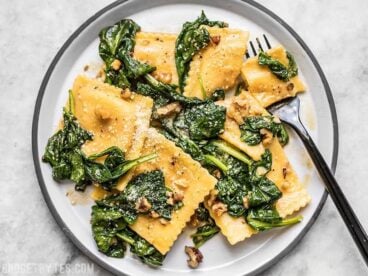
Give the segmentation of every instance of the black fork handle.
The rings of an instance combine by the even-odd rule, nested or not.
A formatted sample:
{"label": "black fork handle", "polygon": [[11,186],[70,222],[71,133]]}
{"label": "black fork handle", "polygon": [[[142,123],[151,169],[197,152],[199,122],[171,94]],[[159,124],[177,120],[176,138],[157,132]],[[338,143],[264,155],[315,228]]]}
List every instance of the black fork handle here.
{"label": "black fork handle", "polygon": [[311,157],[320,175],[326,186],[327,190],[336,206],[345,223],[359,250],[367,266],[368,264],[368,237],[365,231],[356,215],[338,184],[335,178],[315,144],[310,136],[307,131],[303,128],[299,128],[293,125],[292,126],[301,138]]}

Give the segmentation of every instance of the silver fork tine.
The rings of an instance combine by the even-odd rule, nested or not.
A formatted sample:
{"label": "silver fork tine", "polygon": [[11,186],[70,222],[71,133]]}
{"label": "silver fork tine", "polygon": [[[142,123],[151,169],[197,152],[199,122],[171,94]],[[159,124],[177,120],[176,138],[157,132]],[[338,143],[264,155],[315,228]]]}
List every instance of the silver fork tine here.
{"label": "silver fork tine", "polygon": [[[249,41],[249,44],[253,54],[253,56],[257,56],[258,52],[255,47],[254,45],[256,45],[251,41]],[[266,35],[264,34],[263,33],[263,38],[267,47],[267,49],[271,49],[271,45]],[[256,41],[259,51],[264,51],[264,49],[262,45],[261,41],[257,36]],[[245,54],[246,58],[250,58],[250,53],[248,48]]]}
{"label": "silver fork tine", "polygon": [[257,53],[253,44],[251,40],[250,42],[249,42],[254,56],[258,55],[257,54]]}
{"label": "silver fork tine", "polygon": [[256,41],[258,45],[258,48],[263,52],[264,51],[262,47],[261,43],[258,37],[257,36]]}
{"label": "silver fork tine", "polygon": [[265,34],[263,34],[263,37],[268,48],[269,49],[271,49],[271,46],[269,41]]}

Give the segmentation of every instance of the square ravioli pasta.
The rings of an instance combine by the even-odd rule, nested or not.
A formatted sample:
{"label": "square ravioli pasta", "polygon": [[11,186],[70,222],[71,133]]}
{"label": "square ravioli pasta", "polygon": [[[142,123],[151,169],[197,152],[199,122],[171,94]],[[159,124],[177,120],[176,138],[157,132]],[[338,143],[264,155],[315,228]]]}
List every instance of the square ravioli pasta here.
{"label": "square ravioli pasta", "polygon": [[[299,76],[295,76],[286,81],[281,80],[271,72],[271,71],[267,66],[259,65],[258,57],[249,58],[242,64],[241,74],[242,78],[246,84],[248,90],[258,101],[263,107],[267,107],[283,99],[294,96],[298,93],[306,90],[306,88]],[[266,54],[282,63],[283,65],[288,66],[289,62],[286,51],[282,46],[278,46],[266,51]]]}
{"label": "square ravioli pasta", "polygon": [[[276,209],[282,218],[292,214],[304,207],[310,202],[311,198],[305,187],[300,181],[296,173],[288,160],[284,151],[277,138],[275,137],[266,145],[260,143],[256,149],[253,148],[242,141],[240,137],[241,133],[239,128],[240,118],[256,115],[267,116],[269,114],[257,101],[249,92],[243,91],[240,95],[228,100],[218,103],[228,108],[224,134],[220,135],[222,139],[239,148],[247,154],[254,160],[258,160],[260,155],[267,149],[272,153],[272,163],[271,170],[265,175],[268,179],[275,183],[282,193],[282,197],[276,201]],[[218,216],[209,206],[208,201],[206,204],[212,217],[221,230],[221,232],[228,240],[231,245],[235,244],[251,236],[258,232],[247,224],[246,220],[242,217],[236,218],[231,216],[225,212]]]}
{"label": "square ravioli pasta", "polygon": [[[93,140],[85,143],[82,148],[83,152],[87,155],[98,153],[112,146],[116,146],[125,152],[126,159],[134,159],[141,156],[141,152],[150,120],[153,103],[152,99],[134,93],[131,98],[127,99],[121,98],[121,89],[94,79],[90,79],[84,76],[78,76],[75,81],[72,89],[75,105],[75,115],[82,127],[93,134]],[[122,177],[119,181],[116,188],[121,189],[131,177],[131,172]]]}
{"label": "square ravioli pasta", "polygon": [[[235,86],[237,79],[240,74],[249,34],[248,32],[236,29],[212,27],[205,27],[213,38],[208,46],[203,49],[196,54],[191,62],[184,90],[184,95],[188,97],[196,97],[202,99],[204,96],[203,89],[208,97],[217,89],[221,89],[228,90]],[[139,32],[136,36],[136,44],[134,50],[133,56],[141,62],[145,62],[156,68],[152,76],[165,83],[178,84],[178,78],[175,61],[175,44],[177,35],[173,34],[157,33]]]}
{"label": "square ravioli pasta", "polygon": [[138,166],[135,171],[135,175],[145,172],[158,169],[163,172],[165,180],[165,185],[174,192],[179,190],[183,195],[183,206],[179,209],[173,211],[172,218],[168,223],[164,224],[158,219],[143,215],[138,217],[137,221],[129,227],[154,246],[160,253],[165,254],[169,251],[171,247],[188,222],[198,206],[214,187],[217,179],[210,175],[206,169],[202,168],[200,164],[179,148],[172,142],[168,140],[154,129],[150,128],[147,133],[147,137],[142,152],[143,155],[154,152],[159,156],[155,159],[147,162]]}

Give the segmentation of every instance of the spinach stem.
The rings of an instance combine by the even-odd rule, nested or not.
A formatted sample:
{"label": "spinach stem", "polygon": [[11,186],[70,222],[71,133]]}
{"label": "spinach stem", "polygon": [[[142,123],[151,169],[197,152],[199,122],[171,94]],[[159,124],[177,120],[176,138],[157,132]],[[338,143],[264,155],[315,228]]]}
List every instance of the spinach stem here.
{"label": "spinach stem", "polygon": [[151,160],[157,158],[157,154],[155,153],[151,153],[153,154],[146,155],[133,160],[131,160],[121,165],[119,165],[123,167],[121,172],[122,174],[120,175],[122,175],[128,171],[132,168],[138,165]]}
{"label": "spinach stem", "polygon": [[223,141],[218,140],[216,141],[210,142],[221,150],[227,153],[237,159],[243,162],[249,166],[253,164],[253,160],[243,153],[242,153],[227,143]]}
{"label": "spinach stem", "polygon": [[116,236],[129,244],[132,245],[134,244],[134,239],[123,233],[117,233]]}
{"label": "spinach stem", "polygon": [[204,157],[207,162],[218,167],[219,168],[226,174],[228,170],[228,167],[224,163],[214,156],[212,155],[205,154]]}

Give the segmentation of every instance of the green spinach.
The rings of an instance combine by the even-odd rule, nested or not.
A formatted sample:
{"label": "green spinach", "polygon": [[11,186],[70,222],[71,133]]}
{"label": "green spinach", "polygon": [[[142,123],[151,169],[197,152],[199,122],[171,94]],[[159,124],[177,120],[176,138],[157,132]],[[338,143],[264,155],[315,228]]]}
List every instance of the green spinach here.
{"label": "green spinach", "polygon": [[[130,19],[124,19],[111,26],[109,26],[101,30],[99,36],[100,37],[99,52],[100,56],[105,63],[106,67],[105,71],[106,75],[105,81],[110,84],[123,88],[130,88],[137,79],[155,70],[155,68],[145,63],[142,63],[132,58],[131,53],[133,52],[135,44],[135,36],[138,31],[140,31],[140,26]],[[120,62],[120,68],[114,68],[113,63],[116,59]]]}
{"label": "green spinach", "polygon": [[250,145],[256,145],[261,143],[263,137],[261,133],[261,129],[266,129],[272,132],[273,135],[277,137],[281,145],[285,145],[289,142],[289,137],[287,132],[284,126],[281,122],[275,122],[274,117],[272,116],[250,116],[245,118],[244,124],[240,125],[241,135],[241,140]]}
{"label": "green spinach", "polygon": [[197,228],[195,233],[191,235],[191,237],[196,248],[198,248],[218,233],[220,230],[216,225],[214,221],[210,216],[208,211],[204,206],[202,202],[196,210],[194,215],[200,224],[201,225]]}
{"label": "green spinach", "polygon": [[210,21],[202,11],[201,15],[193,22],[188,22],[184,23],[181,31],[176,41],[175,54],[175,59],[179,80],[179,87],[181,92],[184,90],[185,82],[189,69],[190,63],[195,54],[208,45],[210,41],[210,35],[208,31],[201,26],[211,26],[209,27],[217,26],[221,28],[229,26],[226,23],[218,21]]}
{"label": "green spinach", "polygon": [[294,57],[287,51],[286,50],[287,57],[289,62],[287,67],[279,61],[266,54],[265,52],[261,51],[258,56],[258,63],[261,65],[267,66],[276,77],[284,81],[288,81],[293,77],[297,76],[298,74],[298,70]]}
{"label": "green spinach", "polygon": [[110,257],[123,258],[125,253],[127,244],[130,244],[130,251],[148,265],[157,266],[161,266],[165,257],[147,241],[126,227],[127,224],[124,218],[124,214],[116,207],[103,207],[96,205],[92,207],[91,221],[93,236],[97,246],[100,251]]}
{"label": "green spinach", "polygon": [[123,231],[117,234],[117,237],[121,240],[129,244],[130,246],[130,251],[136,256],[141,259],[143,263],[153,266],[161,266],[165,258],[165,255],[162,255],[157,249],[144,239],[131,230],[127,228]]}
{"label": "green spinach", "polygon": [[[167,189],[165,185],[163,173],[159,170],[155,170],[149,172],[140,174],[131,180],[123,191],[96,202],[98,206],[113,208],[117,208],[122,213],[125,220],[128,224],[133,224],[136,220],[140,212],[146,213],[154,211],[161,217],[167,220],[171,220],[171,213],[173,209],[173,206],[167,203],[168,196],[167,195]],[[149,202],[149,207],[144,212],[136,209],[137,202],[144,197]]]}
{"label": "green spinach", "polygon": [[206,103],[199,105],[194,106],[185,110],[184,117],[186,124],[188,128],[190,138],[197,141],[200,140],[208,139],[217,137],[224,130],[224,126],[226,114],[226,108],[222,106],[217,105],[211,101]]}
{"label": "green spinach", "polygon": [[116,235],[120,232],[126,228],[126,223],[121,212],[115,208],[104,208],[96,205],[92,207],[91,221],[93,237],[99,250],[100,251],[108,256],[119,258],[124,257],[126,246],[124,242],[118,239]]}
{"label": "green spinach", "polygon": [[298,223],[302,220],[302,216],[297,216],[290,218],[286,219],[282,219],[279,215],[275,207],[271,205],[266,205],[261,207],[252,209],[248,212],[246,219],[249,225],[256,230],[261,231],[268,230],[277,227],[292,225]]}

